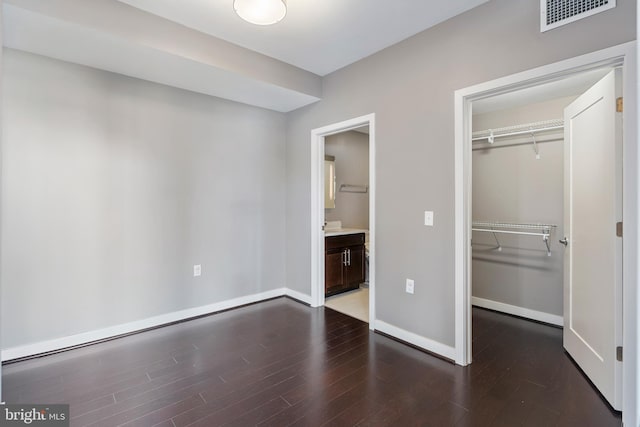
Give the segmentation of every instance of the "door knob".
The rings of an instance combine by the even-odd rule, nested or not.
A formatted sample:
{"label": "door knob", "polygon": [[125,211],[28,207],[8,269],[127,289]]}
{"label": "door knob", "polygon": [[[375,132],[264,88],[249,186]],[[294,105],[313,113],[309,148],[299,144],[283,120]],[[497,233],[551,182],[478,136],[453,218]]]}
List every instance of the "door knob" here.
{"label": "door knob", "polygon": [[562,238],[564,239],[559,240],[559,243],[564,244],[562,245],[566,246],[568,245],[568,241],[566,237]]}

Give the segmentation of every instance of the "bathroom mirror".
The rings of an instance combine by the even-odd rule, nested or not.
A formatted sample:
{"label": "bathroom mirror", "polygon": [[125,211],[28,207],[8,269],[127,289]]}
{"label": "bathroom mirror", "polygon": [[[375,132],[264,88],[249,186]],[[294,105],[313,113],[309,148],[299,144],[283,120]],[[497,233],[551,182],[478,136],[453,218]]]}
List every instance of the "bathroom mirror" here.
{"label": "bathroom mirror", "polygon": [[336,185],[335,166],[335,157],[326,155],[324,165],[324,176],[325,198],[325,209],[335,208]]}

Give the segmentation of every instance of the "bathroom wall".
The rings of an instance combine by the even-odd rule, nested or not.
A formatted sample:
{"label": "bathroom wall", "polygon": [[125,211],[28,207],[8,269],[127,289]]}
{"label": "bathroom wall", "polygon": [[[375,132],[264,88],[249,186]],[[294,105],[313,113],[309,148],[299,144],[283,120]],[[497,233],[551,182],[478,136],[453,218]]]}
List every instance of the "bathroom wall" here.
{"label": "bathroom wall", "polygon": [[354,228],[369,229],[369,193],[356,193],[339,191],[341,184],[362,185],[369,185],[369,139],[368,134],[355,131],[349,131],[325,137],[325,154],[335,156],[336,178],[337,183],[336,204],[335,209],[325,209],[325,221],[341,220],[344,228]]}

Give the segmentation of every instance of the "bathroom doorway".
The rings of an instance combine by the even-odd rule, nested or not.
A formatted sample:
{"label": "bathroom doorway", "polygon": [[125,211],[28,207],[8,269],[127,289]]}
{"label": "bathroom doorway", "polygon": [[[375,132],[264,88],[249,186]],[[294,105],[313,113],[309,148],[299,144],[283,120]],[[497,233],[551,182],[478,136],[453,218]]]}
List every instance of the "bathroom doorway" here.
{"label": "bathroom doorway", "polygon": [[[312,130],[312,207],[311,211],[312,227],[311,241],[312,245],[312,307],[326,306],[369,323],[370,329],[374,329],[375,309],[375,115],[372,114]],[[334,174],[331,179],[325,173],[325,169],[329,175],[333,170]]]}
{"label": "bathroom doorway", "polygon": [[369,319],[369,284],[368,280],[369,238],[369,127],[364,126],[325,137],[325,167],[324,171],[325,197],[324,211],[325,217],[325,306],[368,323]]}

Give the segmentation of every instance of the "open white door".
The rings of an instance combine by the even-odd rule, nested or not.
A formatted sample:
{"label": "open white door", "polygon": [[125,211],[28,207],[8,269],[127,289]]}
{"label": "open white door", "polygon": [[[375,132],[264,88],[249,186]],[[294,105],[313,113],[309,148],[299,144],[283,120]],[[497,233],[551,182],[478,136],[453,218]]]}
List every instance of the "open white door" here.
{"label": "open white door", "polygon": [[622,220],[622,154],[621,113],[616,113],[616,100],[621,92],[620,70],[613,70],[565,109],[565,196],[564,227],[566,235],[562,242],[566,245],[564,260],[564,347],[614,409],[620,410],[622,405],[621,362],[617,361],[617,347],[622,345],[622,239],[616,236],[616,223]]}

